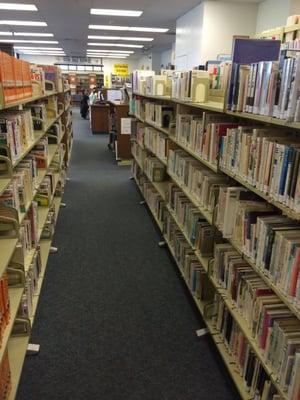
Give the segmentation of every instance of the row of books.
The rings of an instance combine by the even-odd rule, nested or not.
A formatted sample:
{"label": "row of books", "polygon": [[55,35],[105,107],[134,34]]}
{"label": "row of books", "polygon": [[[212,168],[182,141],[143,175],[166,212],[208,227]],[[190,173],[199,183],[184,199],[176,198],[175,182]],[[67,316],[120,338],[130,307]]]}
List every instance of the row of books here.
{"label": "row of books", "polygon": [[[47,239],[48,240],[52,238],[54,233],[56,218],[56,211],[54,204],[50,207],[50,208],[41,236],[41,240]],[[59,195],[61,195],[63,193],[60,191]],[[55,194],[58,194],[56,191]]]}
{"label": "row of books", "polygon": [[212,325],[220,334],[228,351],[231,355],[240,374],[247,392],[249,392],[250,397],[260,400],[276,400],[281,400],[281,397],[277,393],[276,389],[271,382],[269,376],[260,362],[248,341],[229,311],[221,295],[216,294],[213,303],[213,309],[211,321]]}
{"label": "row of books", "polygon": [[15,58],[4,52],[0,52],[0,90],[3,103],[2,106],[6,106],[13,102],[20,101],[33,97],[43,96],[47,92],[45,90],[62,92],[64,88],[61,69],[57,66],[45,65],[35,65],[20,59]]}
{"label": "row of books", "polygon": [[12,385],[11,378],[11,374],[9,360],[8,352],[6,349],[0,363],[0,398],[4,400],[8,400],[11,390]]}
{"label": "row of books", "polygon": [[167,105],[158,104],[151,102],[146,102],[145,105],[145,119],[148,121],[152,122],[159,127],[164,128],[168,128],[175,118],[175,110],[173,106]]}
{"label": "row of books", "polygon": [[212,298],[214,291],[207,274],[200,263],[193,250],[186,240],[183,234],[169,213],[166,213],[164,221],[163,230],[164,234],[173,250],[175,258],[181,271],[185,278],[185,279],[189,286],[190,290],[195,297],[201,301],[207,301]]}
{"label": "row of books", "polygon": [[138,122],[137,124],[137,128],[135,133],[135,137],[134,138],[140,147],[143,148],[145,147],[144,139],[145,135],[145,128],[144,124]]}
{"label": "row of books", "polygon": [[0,89],[5,102],[8,104],[17,100],[25,99],[32,96],[31,73],[30,67],[30,63],[13,57],[8,54],[4,52],[0,52]]}
{"label": "row of books", "polygon": [[[144,134],[144,144],[146,148],[151,150],[159,159],[165,162],[166,162],[167,158],[166,157],[168,147],[167,143],[169,140],[167,136],[164,133],[160,132],[153,128],[149,127],[145,127],[142,131]],[[140,139],[141,133],[140,131],[139,135],[139,139]]]}
{"label": "row of books", "polygon": [[38,248],[33,258],[33,260],[26,274],[25,279],[25,287],[23,295],[18,310],[17,317],[30,319],[29,318],[33,317],[34,311],[34,305],[33,301],[34,297],[38,290],[38,282],[41,271],[41,258],[40,251]]}
{"label": "row of books", "polygon": [[144,170],[146,174],[152,182],[161,182],[165,180],[166,174],[166,168],[164,164],[155,157],[151,156],[149,156],[144,158]]}
{"label": "row of books", "polygon": [[270,116],[291,121],[300,121],[300,100],[298,95],[300,80],[300,56],[288,57],[279,63],[276,61],[263,61],[251,64],[235,64],[232,73],[232,82],[229,91],[228,103],[227,108],[233,111],[241,111],[256,114]]}
{"label": "row of books", "polygon": [[219,165],[223,168],[233,173],[262,192],[270,196],[273,200],[277,201],[298,212],[300,209],[300,183],[298,178],[299,172],[299,155],[300,153],[298,148],[300,143],[298,138],[282,130],[262,127],[256,128],[249,126],[238,126],[238,127],[227,130],[227,134],[221,137]]}
{"label": "row of books", "polygon": [[217,238],[217,234],[215,228],[210,224],[206,220],[195,205],[190,202],[189,200],[178,186],[171,182],[168,186],[168,204],[175,214],[177,220],[188,237],[190,243],[196,251],[197,251],[203,256],[213,256],[214,243]]}
{"label": "row of books", "polygon": [[297,399],[300,387],[299,384],[299,356],[298,352],[300,340],[300,322],[265,283],[241,257],[230,244],[221,244],[215,246],[215,259],[213,267],[213,277],[217,283],[221,285],[229,299],[233,302],[244,319],[248,329],[252,336],[256,341],[266,362],[271,368],[276,379],[280,384],[284,392],[288,392],[289,399]]}
{"label": "row of books", "polygon": [[10,302],[8,288],[8,280],[7,275],[5,272],[0,279],[0,349],[3,338],[4,333],[10,319]]}
{"label": "row of books", "polygon": [[204,166],[199,162],[182,150],[178,150],[169,149],[168,166],[168,173],[176,179],[193,197],[199,205],[210,212],[213,212],[216,205],[219,194],[219,190],[221,186],[228,183],[228,178],[225,176],[216,174]]}
{"label": "row of books", "polygon": [[34,197],[37,185],[38,168],[47,168],[48,164],[48,139],[45,135],[33,148],[29,154],[20,162],[14,171],[12,179],[10,183],[0,196],[0,203],[3,205],[15,208],[19,213],[26,212],[26,208]]}
{"label": "row of books", "polygon": [[227,129],[237,126],[238,124],[233,121],[230,117],[214,113],[200,112],[197,114],[177,114],[176,119],[175,139],[189,149],[196,153],[195,154],[214,165],[218,165],[218,159],[220,143],[223,136],[226,135]]}
{"label": "row of books", "polygon": [[131,144],[131,150],[132,154],[143,169],[146,156],[146,152],[145,151],[136,141],[132,141]]}
{"label": "row of books", "polygon": [[30,110],[25,110],[23,111],[6,111],[1,113],[0,124],[0,154],[6,156],[12,160],[12,162],[16,161],[29,146],[33,143],[34,139],[34,135],[33,124]]}
{"label": "row of books", "polygon": [[184,101],[200,102],[207,102],[209,95],[209,90],[215,90],[222,91],[224,96],[231,68],[231,62],[209,61],[206,65],[205,70],[194,70],[178,71],[162,70],[159,75],[155,75],[155,71],[133,71],[132,84],[134,92],[146,95],[163,96],[169,96],[176,99],[180,99]]}
{"label": "row of books", "polygon": [[300,307],[300,281],[298,251],[298,243],[300,239],[300,225],[295,221],[279,214],[277,210],[264,201],[256,200],[252,193],[241,187],[221,187],[220,191],[215,223],[222,232],[224,237],[230,238],[235,244],[258,268],[262,270],[283,294],[298,308]]}
{"label": "row of books", "polygon": [[267,373],[257,357],[251,346],[232,317],[221,297],[217,295],[207,275],[196,256],[194,252],[186,241],[182,233],[171,217],[167,213],[164,224],[164,233],[169,243],[173,250],[174,256],[189,287],[192,294],[203,304],[204,310],[211,308],[213,310],[208,313],[212,325],[220,334],[223,340],[228,353],[232,356],[235,363],[235,369],[237,368],[243,380],[246,389],[252,397],[258,400],[272,399],[273,400],[279,400],[282,398],[276,395],[277,391],[270,381]]}

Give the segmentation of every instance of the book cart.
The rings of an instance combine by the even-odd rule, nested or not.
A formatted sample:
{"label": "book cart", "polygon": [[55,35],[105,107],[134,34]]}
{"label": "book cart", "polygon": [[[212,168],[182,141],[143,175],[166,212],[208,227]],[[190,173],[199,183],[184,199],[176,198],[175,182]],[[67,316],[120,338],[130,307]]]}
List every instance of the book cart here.
{"label": "book cart", "polygon": [[[249,120],[255,125],[294,132],[296,136],[300,134],[300,122],[293,122],[282,119],[245,112],[226,111],[225,97],[219,101],[214,98],[203,103],[193,103],[168,96],[149,95],[135,92],[133,96],[134,107],[130,114],[139,121],[138,131],[132,142],[132,152],[134,159],[132,167],[132,175],[144,200],[141,204],[146,203],[162,234],[163,240],[160,244],[167,246],[177,265],[180,274],[196,304],[212,338],[243,400],[255,399],[255,392],[246,385],[247,375],[241,369],[229,343],[224,337],[221,326],[212,318],[215,311],[211,292],[220,299],[220,304],[226,311],[237,331],[241,332],[243,339],[247,344],[247,351],[252,354],[258,366],[251,378],[259,380],[258,370],[263,371],[273,389],[274,399],[287,400],[293,398],[287,387],[283,387],[281,378],[273,368],[254,336],[244,315],[217,278],[214,271],[215,253],[207,256],[201,254],[192,240],[192,235],[182,223],[182,216],[174,211],[174,204],[172,204],[172,186],[192,206],[210,226],[219,242],[228,243],[252,269],[267,287],[271,289],[280,302],[299,320],[300,316],[300,305],[284,293],[280,287],[274,283],[270,276],[251,259],[240,244],[231,237],[223,237],[223,232],[218,224],[216,208],[211,208],[202,202],[179,176],[180,163],[175,174],[173,167],[173,151],[180,151],[182,157],[192,156],[195,164],[206,169],[208,175],[216,174],[212,179],[229,182],[233,186],[239,186],[250,191],[276,209],[278,213],[297,221],[300,221],[300,213],[278,201],[237,174],[222,166],[218,156],[215,164],[190,147],[184,138],[180,141],[180,133],[177,126],[179,114],[192,114],[203,118],[202,113],[211,113],[227,122],[242,123]],[[188,249],[188,256],[197,260],[201,267],[203,286],[209,286],[210,295],[206,296],[203,287],[201,295],[197,294],[194,285],[182,259],[182,248]],[[148,109],[156,105],[163,108],[171,107],[174,111],[174,118],[168,127],[163,127],[162,121],[152,120]],[[300,24],[289,27],[282,27],[257,37],[272,38],[276,33],[276,38],[284,41],[285,34],[291,32],[300,32]],[[164,171],[164,179],[156,179],[153,165]],[[272,397],[261,397],[266,399]]]}

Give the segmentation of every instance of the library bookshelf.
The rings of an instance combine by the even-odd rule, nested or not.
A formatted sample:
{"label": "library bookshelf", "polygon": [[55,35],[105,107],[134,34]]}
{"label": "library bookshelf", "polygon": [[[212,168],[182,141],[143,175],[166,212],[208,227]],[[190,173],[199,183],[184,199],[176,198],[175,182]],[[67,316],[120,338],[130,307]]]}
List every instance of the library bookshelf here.
{"label": "library bookshelf", "polygon": [[[191,289],[191,285],[182,267],[178,261],[175,250],[166,233],[165,224],[165,216],[160,217],[148,201],[140,177],[144,177],[145,181],[150,185],[164,204],[168,217],[172,219],[202,267],[215,291],[222,299],[228,311],[244,336],[256,358],[260,363],[276,390],[280,400],[290,400],[288,393],[280,384],[278,375],[267,361],[260,347],[251,332],[244,317],[235,303],[228,297],[227,293],[215,279],[211,271],[214,260],[213,256],[207,257],[202,256],[192,243],[188,234],[169,203],[168,194],[168,186],[174,183],[199,212],[202,216],[216,231],[223,236],[215,221],[215,212],[207,209],[169,169],[169,150],[166,145],[166,162],[158,156],[153,148],[150,149],[133,138],[134,144],[132,148],[134,161],[132,171],[135,182],[161,232],[165,242],[194,301],[214,341],[242,399],[249,399],[254,398],[246,388],[237,364],[233,358],[222,336],[212,323],[206,307],[205,301],[200,300]],[[278,209],[284,215],[296,220],[300,220],[300,214],[280,203],[219,164],[213,164],[205,159],[199,154],[180,141],[175,139],[174,129],[163,128],[149,118],[143,109],[142,116],[132,111],[132,116],[136,118],[144,128],[148,126],[164,134],[166,139],[172,144],[172,148],[180,149],[214,173],[229,179],[233,186],[241,185]],[[262,124],[291,129],[297,132],[300,128],[300,123],[292,123],[273,118],[244,113],[225,111],[222,106],[209,104],[195,104],[174,99],[164,96],[153,96],[136,93],[132,97],[145,102],[174,106],[175,116],[181,112],[179,106],[184,105],[186,113],[193,114],[195,109],[217,113],[221,113],[227,117],[229,116],[239,122],[245,118]],[[296,318],[300,319],[300,309],[272,281],[239,246],[233,239],[223,239],[233,247],[292,313]],[[165,181],[160,182],[154,182],[149,174],[145,169],[144,159],[149,156],[154,157],[163,164],[167,165]],[[143,153],[143,157],[138,156],[135,152],[135,146],[139,146],[139,154]],[[136,171],[136,164],[138,168],[138,175]]]}
{"label": "library bookshelf", "polygon": [[[60,125],[61,130],[56,142],[48,143],[48,154],[44,168],[38,168],[35,187],[23,211],[18,214],[18,227],[23,222],[47,174],[51,171],[53,178],[51,195],[48,205],[38,205],[37,210],[37,246],[26,253],[23,268],[25,280],[38,249],[40,253],[40,269],[34,293],[32,299],[32,309],[29,317],[26,322],[25,332],[14,334],[14,326],[17,321],[20,304],[25,291],[25,285],[9,286],[10,319],[4,330],[0,350],[0,364],[6,352],[8,355],[11,380],[11,388],[8,396],[9,400],[15,399],[24,361],[30,338],[31,329],[34,323],[51,247],[53,233],[47,236],[42,235],[48,219],[50,211],[54,212],[53,219],[53,227],[57,220],[62,199],[66,171],[69,161],[73,142],[72,123],[70,108],[70,102],[69,87],[64,87],[62,92],[51,91],[42,96],[30,98],[10,104],[6,107],[0,107],[4,111],[8,108],[22,111],[23,105],[37,102],[41,103],[46,99],[55,96],[60,106],[56,115],[42,121],[42,130],[34,132],[34,140],[30,142],[19,157],[10,164],[11,176],[0,178],[0,196],[12,182],[15,167],[16,169],[26,156],[48,132],[57,121]],[[0,276],[4,274],[9,266],[18,242],[18,237],[0,238]],[[60,162],[57,161],[59,149],[61,151]]]}

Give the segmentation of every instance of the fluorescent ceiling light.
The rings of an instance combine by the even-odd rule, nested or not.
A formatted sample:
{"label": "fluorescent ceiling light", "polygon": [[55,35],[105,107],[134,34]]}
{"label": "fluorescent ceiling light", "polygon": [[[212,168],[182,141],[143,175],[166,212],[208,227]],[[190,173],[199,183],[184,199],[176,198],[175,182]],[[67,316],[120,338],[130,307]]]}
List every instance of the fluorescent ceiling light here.
{"label": "fluorescent ceiling light", "polygon": [[125,10],[109,9],[105,9],[91,8],[90,13],[90,14],[97,15],[103,15],[118,16],[135,17],[139,17],[142,15],[143,11],[129,10]]}
{"label": "fluorescent ceiling light", "polygon": [[9,10],[28,11],[38,11],[37,7],[35,5],[31,4],[27,4],[19,3],[20,4],[14,3],[0,3],[0,9],[3,10]]}
{"label": "fluorescent ceiling light", "polygon": [[134,51],[128,50],[112,50],[104,49],[106,50],[102,49],[87,49],[87,52],[94,53],[109,53],[107,52],[113,53],[117,53],[119,54],[120,52],[130,54],[134,54]]}
{"label": "fluorescent ceiling light", "polygon": [[130,37],[122,36],[124,37],[116,36],[109,36],[103,35],[105,36],[92,35],[88,35],[88,39],[108,40],[116,40],[127,41],[125,40],[132,41],[151,41],[155,40],[153,38],[141,37]]}
{"label": "fluorescent ceiling light", "polygon": [[46,22],[34,21],[29,21],[11,20],[0,20],[0,25],[20,26],[47,26],[47,24]]}
{"label": "fluorescent ceiling light", "polygon": [[43,53],[51,53],[55,52],[56,53],[65,54],[65,52],[60,50],[40,50],[28,49],[30,50],[26,49],[20,49],[22,50],[18,50],[18,52],[29,52],[27,51],[33,52],[38,54]]}
{"label": "fluorescent ceiling light", "polygon": [[150,32],[166,33],[169,29],[165,28],[158,28],[138,27],[121,26],[105,25],[89,25],[89,29],[104,30],[108,30],[127,31],[131,31]]}
{"label": "fluorescent ceiling light", "polygon": [[128,57],[120,56],[105,56],[102,58],[106,58],[119,59],[125,59]]}
{"label": "fluorescent ceiling light", "polygon": [[29,46],[22,46],[16,45],[18,46],[14,46],[14,49],[23,50],[51,50],[58,51],[62,51],[64,50],[60,47],[45,47]]}
{"label": "fluorescent ceiling light", "polygon": [[55,36],[51,33],[40,33],[24,32],[14,32],[14,36],[28,36],[45,37],[52,37]]}
{"label": "fluorescent ceiling light", "polygon": [[11,32],[0,31],[0,35],[3,36],[11,36],[14,34]]}
{"label": "fluorescent ceiling light", "polygon": [[58,41],[54,41],[40,40],[27,40],[9,39],[1,39],[1,42],[4,43],[22,43],[43,44],[58,44]]}
{"label": "fluorescent ceiling light", "polygon": [[91,42],[86,44],[88,44],[88,46],[103,46],[120,47],[138,48],[142,48],[144,47],[143,45],[127,44],[105,43],[93,43]]}
{"label": "fluorescent ceiling light", "polygon": [[53,55],[60,56],[64,56],[67,54],[63,53],[50,52],[48,53],[49,52],[46,53],[30,51],[25,51],[23,52],[22,53],[22,54],[41,56],[46,56]]}
{"label": "fluorescent ceiling light", "polygon": [[87,53],[87,57],[92,57],[99,58],[104,57],[109,55],[112,56],[116,56],[116,57],[118,56],[127,57],[130,55],[126,54],[121,53],[123,54],[111,53],[95,54],[93,54]]}

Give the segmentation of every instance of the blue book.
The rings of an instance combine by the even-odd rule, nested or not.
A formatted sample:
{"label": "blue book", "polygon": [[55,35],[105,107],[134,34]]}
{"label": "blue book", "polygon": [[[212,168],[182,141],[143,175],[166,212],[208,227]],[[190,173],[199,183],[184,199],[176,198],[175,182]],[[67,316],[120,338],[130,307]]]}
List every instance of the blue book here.
{"label": "blue book", "polygon": [[285,191],[286,178],[287,176],[288,167],[290,156],[292,153],[292,148],[289,146],[285,146],[285,150],[284,153],[282,166],[280,179],[279,188],[279,196],[283,196]]}

